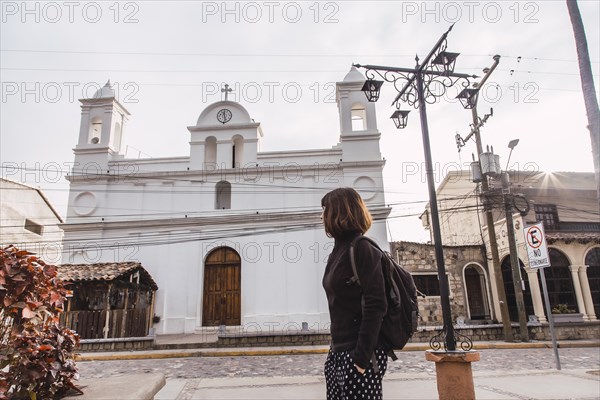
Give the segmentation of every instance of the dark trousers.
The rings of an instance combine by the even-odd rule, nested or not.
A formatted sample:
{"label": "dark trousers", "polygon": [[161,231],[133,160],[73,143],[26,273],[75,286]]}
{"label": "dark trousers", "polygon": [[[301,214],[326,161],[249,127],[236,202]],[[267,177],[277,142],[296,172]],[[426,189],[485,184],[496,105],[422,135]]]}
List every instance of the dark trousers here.
{"label": "dark trousers", "polygon": [[375,349],[375,355],[379,369],[376,373],[371,362],[364,374],[360,374],[355,367],[348,351],[334,352],[330,350],[325,365],[324,371],[326,380],[327,400],[382,400],[382,380],[387,367],[387,355],[383,349]]}

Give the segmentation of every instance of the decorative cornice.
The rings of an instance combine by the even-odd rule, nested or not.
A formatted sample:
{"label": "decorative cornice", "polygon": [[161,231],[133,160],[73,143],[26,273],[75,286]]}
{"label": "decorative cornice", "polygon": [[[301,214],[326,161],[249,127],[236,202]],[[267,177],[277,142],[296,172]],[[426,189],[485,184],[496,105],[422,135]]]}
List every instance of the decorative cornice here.
{"label": "decorative cornice", "polygon": [[[260,211],[239,213],[231,210],[223,210],[223,215],[214,214],[207,216],[201,216],[189,217],[183,216],[175,218],[160,218],[141,220],[128,220],[85,222],[68,222],[58,225],[65,232],[90,232],[118,230],[131,230],[140,229],[152,232],[179,229],[187,229],[199,232],[212,232],[215,228],[223,231],[222,227],[227,226],[226,232],[238,229],[247,230],[252,223],[252,228],[283,228],[293,222],[297,225],[304,225],[307,229],[321,224],[320,218],[321,210],[315,210],[261,213]],[[368,206],[375,221],[387,218],[392,208],[381,205]],[[286,221],[283,227],[281,221]],[[85,219],[95,217],[86,217]]]}
{"label": "decorative cornice", "polygon": [[283,151],[277,151],[263,152],[257,153],[257,159],[266,158],[271,158],[275,157],[280,158],[308,157],[313,156],[337,156],[342,155],[342,148],[332,148],[330,149],[311,149],[305,150]]}
{"label": "decorative cornice", "polygon": [[[289,173],[291,167],[302,172],[303,175],[311,176],[323,170],[324,166],[326,166],[329,172],[333,166],[342,170],[345,168],[382,168],[385,164],[386,160],[377,160],[373,161],[343,162],[332,162],[325,165],[318,163],[306,164],[301,164],[297,163],[291,164],[282,163],[278,165],[268,165],[244,166],[240,168],[221,168],[218,166],[213,170],[206,169],[198,170],[161,171],[141,172],[133,172],[127,169],[120,170],[117,168],[119,164],[115,162],[112,166],[111,174],[106,174],[92,175],[83,173],[80,175],[67,175],[66,179],[73,183],[81,182],[86,183],[92,182],[97,183],[104,181],[112,181],[119,180],[125,183],[129,181],[145,179],[178,179],[203,182],[209,180],[213,176],[218,176],[220,181],[222,177],[228,178],[230,177],[234,180],[253,181],[253,179],[243,179],[243,174],[252,177],[258,176],[262,173],[269,173],[271,178],[274,174],[280,174]],[[124,163],[124,165],[135,165],[135,163],[130,164]]]}
{"label": "decorative cornice", "polygon": [[368,140],[379,140],[382,134],[377,130],[365,130],[363,131],[359,131],[343,132],[340,137],[341,142],[357,141]]}
{"label": "decorative cornice", "polygon": [[383,159],[382,160],[366,161],[341,162],[340,163],[340,167],[343,168],[357,168],[372,167],[376,168],[385,166],[387,160]]}
{"label": "decorative cornice", "polygon": [[251,129],[256,129],[260,127],[260,123],[256,123],[233,124],[218,125],[202,126],[188,126],[187,129],[191,132],[195,132],[218,131],[228,130]]}

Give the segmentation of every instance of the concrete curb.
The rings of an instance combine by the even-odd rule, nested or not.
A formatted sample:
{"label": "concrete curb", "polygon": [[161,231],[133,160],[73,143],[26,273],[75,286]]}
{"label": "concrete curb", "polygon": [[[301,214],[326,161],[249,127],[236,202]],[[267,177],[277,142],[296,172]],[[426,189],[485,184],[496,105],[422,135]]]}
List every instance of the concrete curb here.
{"label": "concrete curb", "polygon": [[[136,360],[145,359],[182,358],[193,357],[226,357],[259,356],[294,355],[309,354],[326,354],[330,346],[311,346],[291,347],[236,348],[185,350],[161,350],[95,353],[85,353],[76,355],[75,360],[80,361]],[[552,342],[476,342],[473,346],[473,350],[496,349],[521,349],[544,348],[552,348]],[[600,347],[600,340],[579,340],[575,341],[558,341],[559,348],[565,348]],[[410,343],[401,351],[424,351],[430,349],[429,345],[424,343]]]}
{"label": "concrete curb", "polygon": [[129,400],[150,400],[154,399],[156,394],[166,385],[166,380],[163,374],[128,374],[126,375],[98,378],[83,379],[80,383],[80,388],[84,393],[81,395],[66,396],[63,400],[106,400],[121,399],[125,398]]}

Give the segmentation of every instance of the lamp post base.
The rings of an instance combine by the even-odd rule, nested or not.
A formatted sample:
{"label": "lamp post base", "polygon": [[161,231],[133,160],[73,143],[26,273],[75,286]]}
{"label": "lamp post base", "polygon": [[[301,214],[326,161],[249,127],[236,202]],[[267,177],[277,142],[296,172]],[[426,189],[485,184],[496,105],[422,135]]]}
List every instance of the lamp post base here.
{"label": "lamp post base", "polygon": [[475,395],[471,363],[480,360],[480,353],[476,351],[435,351],[427,350],[425,356],[426,360],[435,362],[438,394],[440,400],[475,400]]}

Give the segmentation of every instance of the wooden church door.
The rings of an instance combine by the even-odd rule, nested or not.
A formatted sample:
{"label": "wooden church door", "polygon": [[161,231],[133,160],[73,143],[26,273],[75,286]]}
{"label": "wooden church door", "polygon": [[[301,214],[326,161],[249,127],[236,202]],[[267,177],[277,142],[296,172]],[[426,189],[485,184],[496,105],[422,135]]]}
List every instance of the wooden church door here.
{"label": "wooden church door", "polygon": [[222,247],[214,250],[208,255],[205,262],[204,277],[203,312],[203,326],[236,325],[241,325],[241,259],[238,253],[233,249],[226,247]]}
{"label": "wooden church door", "polygon": [[484,276],[478,272],[476,268],[472,265],[465,268],[465,277],[468,300],[468,304],[470,313],[470,320],[484,320],[490,318],[489,310],[487,304],[485,293],[485,283]]}

